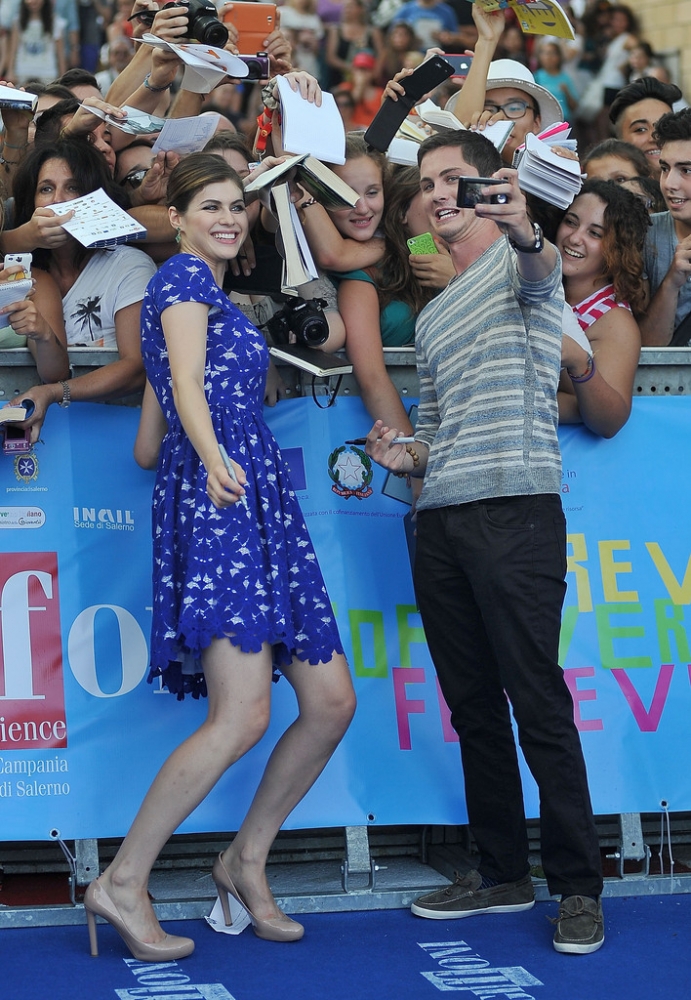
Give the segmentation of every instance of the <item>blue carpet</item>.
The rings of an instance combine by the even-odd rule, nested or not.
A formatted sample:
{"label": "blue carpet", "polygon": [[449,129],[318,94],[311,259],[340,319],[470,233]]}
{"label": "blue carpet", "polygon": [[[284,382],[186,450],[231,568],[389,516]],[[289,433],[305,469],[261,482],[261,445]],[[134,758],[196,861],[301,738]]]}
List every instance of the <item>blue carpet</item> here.
{"label": "blue carpet", "polygon": [[307,933],[300,943],[285,945],[258,940],[249,928],[239,938],[218,935],[200,921],[166,923],[168,931],[195,937],[195,955],[178,963],[152,967],[133,962],[112,928],[99,925],[100,957],[89,957],[86,926],[0,931],[0,998],[7,1000],[211,1000],[432,1000],[442,992],[457,992],[469,1000],[645,1000],[655,997],[689,997],[691,895],[605,899],[606,943],[594,956],[559,956],[551,947],[552,926],[546,918],[555,915],[556,904],[540,903],[527,913],[478,917],[454,921],[426,921],[401,910],[334,914],[308,914],[301,917]]}

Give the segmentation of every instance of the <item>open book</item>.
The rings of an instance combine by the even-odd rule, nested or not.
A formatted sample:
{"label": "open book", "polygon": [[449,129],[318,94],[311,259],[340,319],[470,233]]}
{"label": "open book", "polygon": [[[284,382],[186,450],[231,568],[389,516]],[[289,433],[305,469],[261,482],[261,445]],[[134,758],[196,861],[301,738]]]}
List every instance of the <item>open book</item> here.
{"label": "open book", "polygon": [[[438,129],[465,130],[465,125],[451,112],[440,108],[429,99],[416,107],[419,117],[425,122]],[[479,133],[489,139],[500,153],[514,127],[514,121],[507,120],[497,122],[484,128]]]}
{"label": "open book", "polygon": [[572,40],[575,38],[574,30],[565,12],[557,0],[472,0],[487,11],[503,10],[508,7],[514,12],[521,28],[524,33],[549,35]]}
{"label": "open book", "polygon": [[0,85],[0,108],[5,107],[19,109],[23,109],[34,112],[38,102],[38,97],[34,94],[5,85]]}
{"label": "open book", "polygon": [[271,346],[269,350],[271,356],[280,361],[285,362],[319,377],[325,377],[352,373],[353,368],[350,363],[332,354],[316,349],[296,344]]}
{"label": "open book", "polygon": [[282,284],[282,291],[289,293],[298,287],[318,277],[318,272],[310,251],[297,211],[291,200],[288,183],[275,185],[272,189],[272,193],[275,211],[279,224],[280,236],[283,247],[284,262]]}
{"label": "open book", "polygon": [[196,93],[207,94],[219,84],[224,77],[228,76],[234,79],[239,79],[248,76],[249,70],[246,64],[238,57],[223,49],[196,43],[172,43],[147,32],[138,40],[151,46],[173,51],[181,60],[185,68],[181,88]]}
{"label": "open book", "polygon": [[356,206],[359,195],[328,167],[309,154],[301,154],[273,167],[250,180],[245,186],[245,193],[254,193],[271,186],[277,180],[284,177],[289,171],[295,170],[297,182],[325,207],[337,209]]}
{"label": "open book", "polygon": [[322,91],[322,103],[319,107],[303,98],[299,92],[294,92],[284,76],[278,76],[277,81],[282,115],[281,124],[283,148],[288,152],[299,154],[308,153],[320,160],[328,163],[345,164],[345,129],[338,107],[332,94]]}
{"label": "open book", "polygon": [[413,109],[413,111],[400,125],[397,135],[420,143],[433,134],[433,130],[421,120],[417,114],[416,109]]}
{"label": "open book", "polygon": [[549,144],[541,140],[531,132],[526,135],[526,148],[518,164],[518,182],[521,189],[526,192],[531,193],[553,205],[567,209],[582,187],[581,169],[579,161],[561,156],[553,151]]}
{"label": "open book", "polygon": [[74,210],[75,214],[72,219],[62,223],[63,228],[84,246],[91,249],[102,248],[113,248],[117,245],[146,238],[146,229],[108,197],[102,188],[71,201],[51,205],[51,209],[58,215]]}

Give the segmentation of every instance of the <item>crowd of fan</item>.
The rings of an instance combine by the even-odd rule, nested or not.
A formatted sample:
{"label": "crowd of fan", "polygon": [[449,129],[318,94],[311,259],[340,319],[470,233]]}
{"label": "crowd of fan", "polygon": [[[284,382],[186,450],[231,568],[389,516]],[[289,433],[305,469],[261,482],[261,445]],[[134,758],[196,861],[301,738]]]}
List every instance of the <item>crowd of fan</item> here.
{"label": "crowd of fan", "polygon": [[[565,333],[575,317],[586,339],[565,338],[559,419],[585,423],[593,432],[612,436],[628,417],[641,342],[661,346],[691,343],[691,209],[691,116],[663,61],[655,56],[630,8],[601,1],[564,4],[575,29],[575,41],[522,34],[511,11],[487,14],[466,0],[383,0],[372,9],[362,0],[287,0],[265,45],[273,77],[286,74],[308,100],[318,99],[319,87],[334,94],[348,134],[346,164],[334,168],[361,197],[355,209],[329,212],[296,188],[297,209],[323,276],[302,294],[326,299],[329,336],[325,350],[346,349],[370,413],[409,434],[413,429],[386,372],[382,347],[412,344],[417,313],[453,278],[453,266],[441,240],[436,254],[410,255],[406,240],[430,229],[420,205],[418,168],[393,167],[363,142],[361,131],[372,122],[385,94],[396,96],[398,83],[422,61],[430,48],[447,53],[475,51],[466,84],[453,79],[432,96],[470,127],[509,116],[515,127],[502,155],[508,163],[525,136],[562,119],[573,126],[587,183],[566,214],[531,198],[531,213],[561,252],[566,296]],[[124,105],[162,116],[185,117],[219,113],[218,131],[206,148],[225,158],[243,180],[281,155],[275,83],[225,82],[204,96],[181,88],[181,61],[171,52],[136,43],[147,30],[170,42],[188,37],[185,7],[158,7],[153,0],[107,4],[69,0],[1,0],[0,5],[0,77],[39,96],[36,114],[4,107],[0,175],[6,189],[0,252],[33,254],[35,295],[6,309],[0,347],[28,346],[35,356],[40,383],[24,394],[33,401],[35,436],[51,403],[118,398],[144,388],[138,320],[144,291],[158,264],[177,251],[165,201],[167,179],[180,156],[151,152],[154,137],[134,137],[105,123],[99,112],[122,117]],[[276,220],[257,202],[250,206],[250,237],[228,280],[228,293],[260,329],[283,304],[274,277]],[[86,251],[61,226],[71,214],[51,207],[100,188],[147,228],[147,238],[137,247]],[[66,346],[116,348],[118,361],[71,378]],[[274,404],[285,388],[274,370],[267,384],[267,403]],[[588,375],[595,355],[600,376],[596,393]],[[135,15],[156,10],[153,26]]]}

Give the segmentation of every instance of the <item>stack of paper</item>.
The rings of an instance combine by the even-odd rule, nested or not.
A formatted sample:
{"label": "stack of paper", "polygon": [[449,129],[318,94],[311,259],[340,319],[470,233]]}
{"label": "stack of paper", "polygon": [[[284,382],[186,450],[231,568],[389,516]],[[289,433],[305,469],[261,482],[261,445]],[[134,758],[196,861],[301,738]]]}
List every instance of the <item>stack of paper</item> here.
{"label": "stack of paper", "polygon": [[[537,134],[537,138],[542,141],[551,146],[560,146],[569,149],[574,152],[577,152],[577,141],[570,138],[571,128],[566,122],[556,122]],[[525,144],[520,144],[516,149],[514,156],[514,166],[517,166],[521,156],[525,148]]]}
{"label": "stack of paper", "polygon": [[553,151],[548,143],[529,133],[526,137],[526,148],[518,165],[518,184],[523,191],[536,195],[551,204],[564,209],[568,208],[582,186],[581,170],[579,161],[561,156]]}

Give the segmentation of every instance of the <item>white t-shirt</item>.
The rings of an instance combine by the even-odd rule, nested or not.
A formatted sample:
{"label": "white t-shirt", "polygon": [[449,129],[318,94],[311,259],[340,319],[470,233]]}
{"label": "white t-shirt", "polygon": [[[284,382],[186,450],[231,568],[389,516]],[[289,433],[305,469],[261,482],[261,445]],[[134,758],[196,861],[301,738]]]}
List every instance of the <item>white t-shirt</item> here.
{"label": "white t-shirt", "polygon": [[149,281],[156,271],[156,266],[146,253],[127,245],[122,245],[112,251],[96,250],[72,287],[63,298],[63,312],[68,346],[116,348],[115,325],[116,313],[126,307],[142,300]]}

